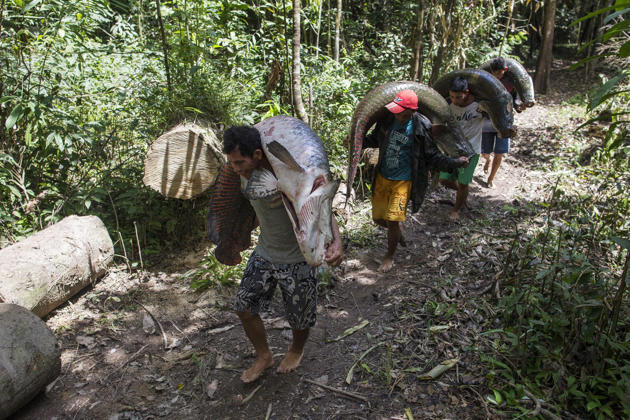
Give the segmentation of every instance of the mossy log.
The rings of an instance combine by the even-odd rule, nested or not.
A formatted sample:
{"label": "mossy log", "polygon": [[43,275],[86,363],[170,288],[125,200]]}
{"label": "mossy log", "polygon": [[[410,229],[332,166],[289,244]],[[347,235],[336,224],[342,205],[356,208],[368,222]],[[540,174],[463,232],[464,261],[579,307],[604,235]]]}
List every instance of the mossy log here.
{"label": "mossy log", "polygon": [[0,302],[13,303],[24,307],[42,317],[104,274],[108,265],[112,262],[114,253],[112,241],[102,221],[97,216],[68,216],[61,221],[10,246],[0,250]]}
{"label": "mossy log", "polygon": [[46,324],[34,314],[21,306],[7,303],[0,303],[0,418],[5,419],[22,407],[40,392],[43,388],[57,377],[61,368],[60,353],[56,338]]}
{"label": "mossy log", "polygon": [[184,199],[191,199],[203,193],[213,185],[219,168],[226,160],[222,151],[222,147],[213,130],[192,124],[185,124],[176,126],[156,139],[150,147],[146,155],[144,164],[145,172],[143,183],[166,197]]}

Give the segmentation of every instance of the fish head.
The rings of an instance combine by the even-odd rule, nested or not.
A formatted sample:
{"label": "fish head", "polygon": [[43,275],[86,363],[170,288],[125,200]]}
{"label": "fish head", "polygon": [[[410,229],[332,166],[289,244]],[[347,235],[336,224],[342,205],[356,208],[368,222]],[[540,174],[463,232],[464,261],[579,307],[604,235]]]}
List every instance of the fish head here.
{"label": "fish head", "polygon": [[333,241],[332,228],[332,200],[340,183],[332,180],[331,174],[321,168],[307,168],[287,182],[279,182],[279,188],[282,192],[283,202],[292,224],[298,245],[307,263],[313,266],[318,266],[323,263],[327,247]]}
{"label": "fish head", "polygon": [[509,138],[512,131],[512,128],[514,116],[512,98],[506,90],[503,94],[498,96],[495,100],[489,101],[486,100],[480,101],[480,109],[488,113],[494,126],[502,137]]}
{"label": "fish head", "polygon": [[[432,127],[433,139],[442,152],[452,157],[469,156],[474,155],[474,151],[468,140],[467,140],[459,123],[452,116],[445,124],[433,125]],[[437,127],[434,131],[433,127]]]}

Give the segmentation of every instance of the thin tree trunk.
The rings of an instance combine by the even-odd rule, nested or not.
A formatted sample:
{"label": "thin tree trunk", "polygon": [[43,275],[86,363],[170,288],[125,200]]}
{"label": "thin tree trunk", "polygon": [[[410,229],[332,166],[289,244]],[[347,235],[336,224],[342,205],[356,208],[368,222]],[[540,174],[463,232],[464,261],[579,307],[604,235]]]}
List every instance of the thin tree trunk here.
{"label": "thin tree trunk", "polygon": [[342,5],[342,0],[337,0],[337,11],[335,23],[335,39],[334,60],[339,63],[339,57],[340,37],[341,27]]}
{"label": "thin tree trunk", "polygon": [[327,54],[330,58],[332,50],[332,46],[331,27],[332,27],[331,22],[330,12],[331,10],[331,6],[330,4],[331,0],[327,0],[327,20],[328,26],[327,47]]}
{"label": "thin tree trunk", "polygon": [[308,115],[306,112],[302,98],[301,91],[301,84],[300,65],[301,67],[300,50],[301,45],[300,36],[301,29],[300,22],[301,0],[293,0],[293,23],[294,27],[293,40],[293,88],[294,106],[300,119],[307,123],[309,122]]}
{"label": "thin tree trunk", "polygon": [[156,0],[157,14],[160,30],[164,57],[164,61],[167,81],[167,86],[169,93],[172,93],[172,90],[170,74],[168,58],[168,50],[166,37],[161,13],[161,9],[160,0]]}
{"label": "thin tree trunk", "polygon": [[501,42],[501,43],[498,55],[501,56],[509,31],[509,26],[510,26],[513,14],[514,2],[513,0],[510,0],[508,7],[508,18],[503,38]]}
{"label": "thin tree trunk", "polygon": [[143,7],[142,0],[138,0],[138,24],[137,22],[138,28],[138,36],[141,41],[143,38],[143,28],[142,24],[143,12]]}
{"label": "thin tree trunk", "polygon": [[447,48],[449,44],[449,39],[452,32],[450,17],[453,10],[453,6],[454,0],[450,0],[447,5],[446,9],[440,9],[440,11],[443,15],[441,16],[442,26],[442,39],[438,49],[437,54],[433,63],[429,84],[432,85],[437,80],[442,68],[442,64],[447,53]]}
{"label": "thin tree trunk", "polygon": [[419,0],[418,4],[417,21],[415,33],[414,46],[411,69],[411,80],[416,81],[422,78],[422,67],[421,63],[423,54],[423,39],[424,13],[423,0]]}
{"label": "thin tree trunk", "polygon": [[553,57],[552,53],[554,33],[554,25],[557,0],[547,0],[544,5],[543,28],[543,37],[536,68],[536,74],[534,83],[535,91],[539,93],[546,93],[549,87],[550,81],[551,66]]}
{"label": "thin tree trunk", "polygon": [[318,12],[317,30],[315,46],[316,48],[316,59],[318,59],[319,55],[319,44],[320,38],[321,24],[321,20],[323,4],[323,0],[320,0],[320,2]]}
{"label": "thin tree trunk", "polygon": [[288,36],[287,19],[286,4],[286,0],[283,0],[283,14],[284,30],[285,50],[286,74],[290,75],[289,76],[289,89],[290,103],[292,104],[294,103],[293,96],[293,88],[292,90],[293,85],[292,74],[289,70],[289,61],[290,63],[289,56]]}

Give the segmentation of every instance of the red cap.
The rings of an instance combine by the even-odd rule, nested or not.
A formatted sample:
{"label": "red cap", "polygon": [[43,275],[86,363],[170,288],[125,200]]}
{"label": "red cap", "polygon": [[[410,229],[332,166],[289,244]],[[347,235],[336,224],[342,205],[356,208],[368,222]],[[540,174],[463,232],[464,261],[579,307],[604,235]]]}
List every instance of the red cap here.
{"label": "red cap", "polygon": [[415,92],[411,90],[401,90],[397,95],[393,101],[385,106],[389,111],[396,114],[401,112],[406,109],[417,110],[418,108],[418,100],[417,96]]}

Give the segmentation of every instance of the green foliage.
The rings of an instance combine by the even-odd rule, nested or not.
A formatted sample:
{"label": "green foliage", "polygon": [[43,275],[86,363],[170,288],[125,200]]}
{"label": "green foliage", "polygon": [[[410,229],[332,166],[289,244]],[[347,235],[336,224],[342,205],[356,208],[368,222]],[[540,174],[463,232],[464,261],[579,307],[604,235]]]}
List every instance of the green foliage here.
{"label": "green foliage", "polygon": [[547,221],[526,235],[517,232],[510,255],[519,255],[518,261],[508,261],[504,269],[504,294],[493,310],[500,319],[502,327],[485,333],[492,339],[492,350],[497,355],[484,358],[491,370],[487,377],[508,406],[526,410],[520,400],[527,390],[546,400],[552,399],[562,409],[587,413],[600,419],[620,414],[630,416],[630,400],[627,395],[630,384],[629,369],[626,362],[630,356],[628,298],[621,273],[628,254],[613,242],[625,244],[621,238],[630,238],[629,204],[621,195],[630,185],[628,167],[620,168],[627,159],[600,154],[593,163],[581,176],[598,180],[599,189],[591,194],[574,195],[569,184],[559,183],[549,203],[542,203]]}
{"label": "green foliage", "polygon": [[212,252],[206,255],[198,268],[192,269],[183,274],[181,278],[191,280],[190,285],[192,289],[200,291],[208,289],[210,287],[215,287],[219,289],[232,286],[237,283],[241,279],[252,251],[247,251],[243,253],[243,259],[237,266],[227,266],[220,263],[216,258]]}

